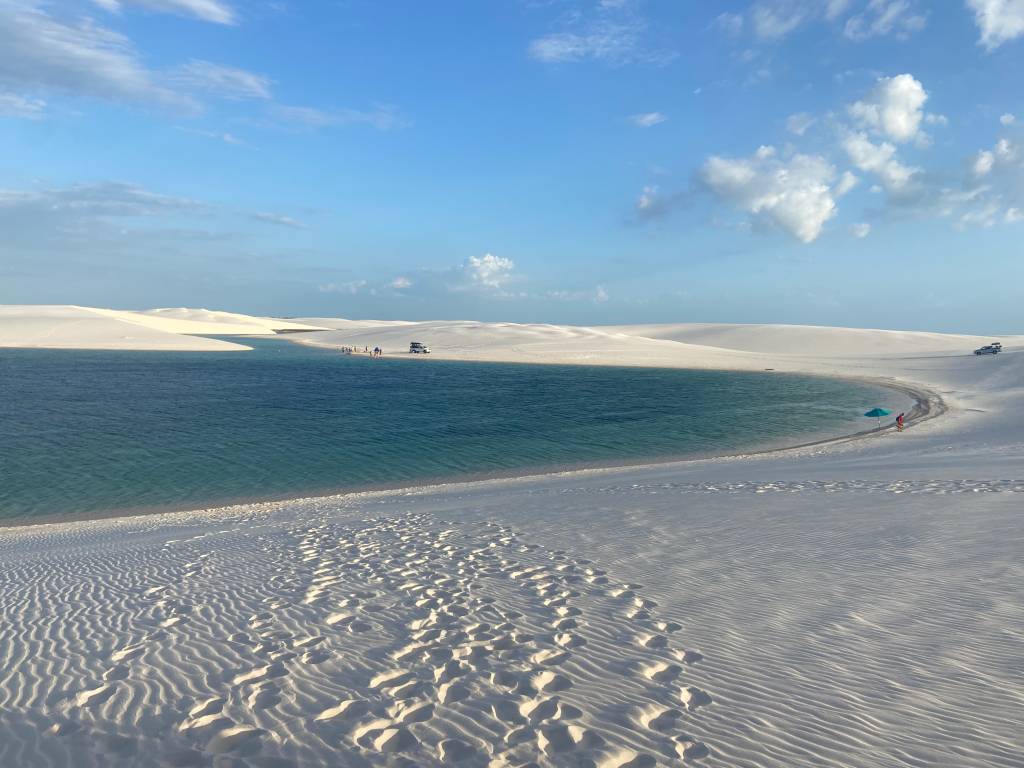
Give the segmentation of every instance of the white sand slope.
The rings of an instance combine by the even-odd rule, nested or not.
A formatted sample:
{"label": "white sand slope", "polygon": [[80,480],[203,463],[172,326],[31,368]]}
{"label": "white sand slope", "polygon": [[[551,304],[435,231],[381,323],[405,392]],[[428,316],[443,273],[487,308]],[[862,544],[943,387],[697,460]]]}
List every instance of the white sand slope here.
{"label": "white sand slope", "polygon": [[247,350],[245,346],[220,340],[192,337],[161,328],[133,322],[128,318],[134,313],[119,313],[72,306],[6,305],[0,307],[0,347],[68,349],[146,350],[163,351],[226,351]]}
{"label": "white sand slope", "polygon": [[747,367],[886,378],[926,388],[949,407],[942,417],[857,440],[770,454],[251,505],[214,510],[0,530],[0,766],[517,766],[623,768],[698,764],[712,768],[938,766],[1019,768],[1024,565],[1024,353],[1020,338],[1004,338],[1006,353],[976,358],[969,349],[989,338],[875,331],[705,326],[611,329],[472,323],[363,323],[317,320],[334,331],[307,336],[307,342],[406,349],[410,340],[429,342],[441,356],[469,359]]}
{"label": "white sand slope", "polygon": [[213,339],[195,338],[200,335],[237,336],[273,335],[276,331],[314,331],[317,327],[283,320],[196,309],[161,309],[139,312],[59,305],[0,305],[0,347],[84,349],[191,351],[228,351],[249,349],[243,345]]}

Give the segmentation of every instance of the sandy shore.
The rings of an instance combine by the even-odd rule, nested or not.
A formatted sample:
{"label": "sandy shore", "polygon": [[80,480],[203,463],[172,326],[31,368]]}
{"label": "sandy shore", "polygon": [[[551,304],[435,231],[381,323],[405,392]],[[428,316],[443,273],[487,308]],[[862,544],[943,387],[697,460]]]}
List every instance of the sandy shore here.
{"label": "sandy shore", "polygon": [[[1024,485],[1024,356],[1013,338],[997,359],[968,355],[975,338],[870,332],[674,326],[648,332],[520,326],[448,325],[451,346],[397,323],[362,330],[387,349],[410,333],[438,348],[516,357],[584,361],[620,354],[628,365],[646,354],[679,361],[700,356],[712,367],[767,367],[826,375],[867,376],[934,392],[946,411],[907,430],[759,455],[509,479],[0,530],[0,659],[0,765],[269,765],[666,766],[695,761],[707,766],[1019,766],[1024,743],[1020,735],[1024,525],[1019,513]],[[349,327],[317,335],[319,343],[351,344],[359,335]],[[781,355],[798,333],[803,334],[802,356]]]}

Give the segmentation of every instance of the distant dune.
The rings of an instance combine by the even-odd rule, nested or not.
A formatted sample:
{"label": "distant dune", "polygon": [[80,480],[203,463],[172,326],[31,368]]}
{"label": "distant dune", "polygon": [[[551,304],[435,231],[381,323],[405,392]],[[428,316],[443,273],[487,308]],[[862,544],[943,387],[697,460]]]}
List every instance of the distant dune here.
{"label": "distant dune", "polygon": [[194,351],[216,351],[247,350],[246,346],[214,339],[198,338],[203,335],[232,336],[272,335],[276,330],[316,330],[311,326],[270,318],[255,317],[197,309],[160,309],[137,312],[62,305],[0,305],[0,347],[75,349]]}

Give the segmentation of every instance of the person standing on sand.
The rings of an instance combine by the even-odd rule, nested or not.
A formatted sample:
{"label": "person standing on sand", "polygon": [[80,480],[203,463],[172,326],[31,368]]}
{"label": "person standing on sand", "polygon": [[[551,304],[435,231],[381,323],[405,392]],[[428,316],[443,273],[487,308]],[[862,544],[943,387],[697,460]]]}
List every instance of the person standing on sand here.
{"label": "person standing on sand", "polygon": [[905,412],[900,412],[896,419],[896,423],[898,431],[900,432],[904,431]]}

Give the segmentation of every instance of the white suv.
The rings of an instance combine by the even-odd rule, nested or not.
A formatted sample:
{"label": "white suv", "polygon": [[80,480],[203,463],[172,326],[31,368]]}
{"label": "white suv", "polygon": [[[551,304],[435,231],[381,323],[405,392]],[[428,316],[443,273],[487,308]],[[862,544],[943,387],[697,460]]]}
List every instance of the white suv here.
{"label": "white suv", "polygon": [[426,345],[422,343],[418,342],[411,342],[410,345],[409,352],[412,354],[430,354],[430,348]]}

